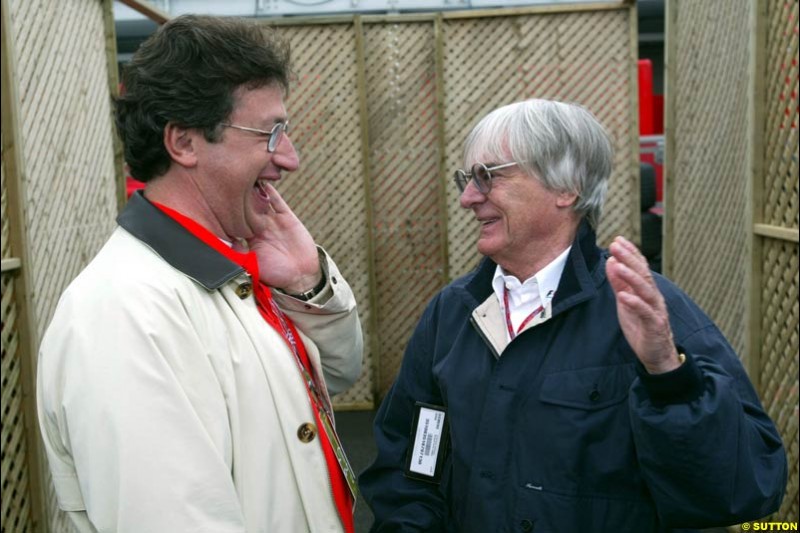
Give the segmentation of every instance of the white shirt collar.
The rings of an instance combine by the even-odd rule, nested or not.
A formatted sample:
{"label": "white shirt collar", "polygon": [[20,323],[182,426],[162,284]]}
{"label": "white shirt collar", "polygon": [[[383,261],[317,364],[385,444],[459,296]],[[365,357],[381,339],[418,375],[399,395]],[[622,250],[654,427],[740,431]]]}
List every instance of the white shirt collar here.
{"label": "white shirt collar", "polygon": [[560,281],[571,246],[570,246],[552,261],[538,272],[523,282],[514,276],[506,274],[500,265],[497,266],[492,282],[494,292],[504,313],[504,291],[508,288],[509,302],[509,313],[515,331],[528,315],[541,305],[548,309]]}

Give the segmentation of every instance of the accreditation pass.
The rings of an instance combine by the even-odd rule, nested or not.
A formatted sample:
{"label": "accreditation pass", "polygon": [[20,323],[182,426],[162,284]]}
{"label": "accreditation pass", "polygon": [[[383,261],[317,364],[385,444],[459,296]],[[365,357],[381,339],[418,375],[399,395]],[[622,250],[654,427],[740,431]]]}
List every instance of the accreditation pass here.
{"label": "accreditation pass", "polygon": [[445,457],[448,434],[448,427],[446,419],[446,411],[444,407],[418,402],[415,405],[415,412],[410,435],[410,446],[407,453],[406,470],[406,476],[436,483],[440,480]]}

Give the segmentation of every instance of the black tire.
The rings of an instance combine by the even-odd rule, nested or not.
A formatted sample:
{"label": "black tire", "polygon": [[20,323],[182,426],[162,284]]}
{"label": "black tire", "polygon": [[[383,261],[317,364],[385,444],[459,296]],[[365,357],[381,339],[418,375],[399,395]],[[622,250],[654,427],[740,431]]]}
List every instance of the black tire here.
{"label": "black tire", "polygon": [[662,239],[662,216],[649,212],[644,212],[641,217],[641,253],[650,261],[661,255]]}
{"label": "black tire", "polygon": [[640,163],[640,168],[641,208],[641,212],[645,212],[647,211],[656,204],[656,175],[655,168],[650,163]]}

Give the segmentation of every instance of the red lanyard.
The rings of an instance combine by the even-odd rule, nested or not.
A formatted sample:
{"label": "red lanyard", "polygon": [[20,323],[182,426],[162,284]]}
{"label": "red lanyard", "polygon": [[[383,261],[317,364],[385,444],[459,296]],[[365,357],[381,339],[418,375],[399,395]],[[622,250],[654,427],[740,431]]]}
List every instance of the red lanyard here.
{"label": "red lanyard", "polygon": [[[275,303],[269,294],[257,294],[257,305],[262,308],[262,312],[267,314],[271,311],[272,315],[276,318],[280,327],[279,331],[293,354],[299,370],[304,380],[312,401],[314,403],[323,410],[328,417],[332,420],[333,414],[331,406],[324,395],[322,394],[314,376],[310,372],[310,362],[304,349],[301,353],[299,347],[295,329],[288,319]],[[268,310],[263,307],[263,300],[269,301],[270,309]],[[258,288],[267,292],[262,286]]]}
{"label": "red lanyard", "polygon": [[[357,483],[355,474],[347,458],[333,423],[333,414],[330,404],[322,393],[310,371],[310,361],[301,340],[297,338],[297,331],[291,321],[276,304],[264,286],[257,282],[256,302],[263,317],[275,328],[275,318],[280,328],[276,328],[292,351],[299,370],[304,380],[318,426],[322,426],[324,431],[320,433],[320,439],[324,435],[327,446],[322,447],[330,470],[333,464],[338,463],[341,478],[338,484],[331,480],[335,503],[347,533],[353,533],[353,515],[357,492]],[[349,488],[349,493],[343,494],[344,487]],[[269,309],[263,302],[269,301]]]}
{"label": "red lanyard", "polygon": [[504,287],[504,298],[505,318],[510,339],[513,340],[527,325],[534,317],[543,311],[544,308],[542,304],[538,307],[525,318],[515,332],[511,321],[509,305],[508,289]]}

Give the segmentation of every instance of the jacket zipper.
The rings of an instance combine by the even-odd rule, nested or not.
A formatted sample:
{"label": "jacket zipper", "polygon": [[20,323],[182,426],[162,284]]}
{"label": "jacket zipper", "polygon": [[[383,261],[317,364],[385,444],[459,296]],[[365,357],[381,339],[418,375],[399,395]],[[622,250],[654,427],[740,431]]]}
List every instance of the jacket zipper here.
{"label": "jacket zipper", "polygon": [[500,356],[495,349],[493,345],[489,341],[477,323],[472,315],[470,315],[470,322],[478,333],[481,338],[488,347],[495,358],[499,360]]}

